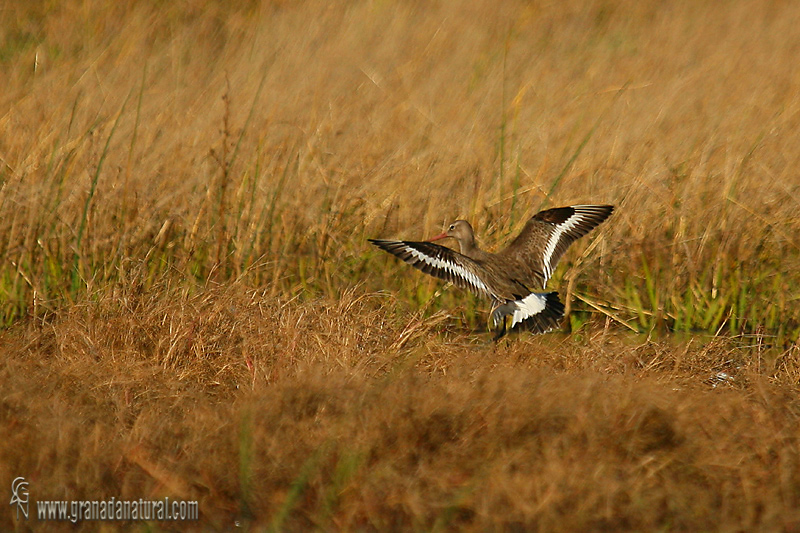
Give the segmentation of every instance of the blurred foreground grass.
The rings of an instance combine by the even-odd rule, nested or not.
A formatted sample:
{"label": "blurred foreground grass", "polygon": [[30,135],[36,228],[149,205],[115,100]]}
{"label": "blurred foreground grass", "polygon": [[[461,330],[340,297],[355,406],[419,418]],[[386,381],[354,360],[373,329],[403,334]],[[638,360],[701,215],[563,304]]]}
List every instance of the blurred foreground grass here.
{"label": "blurred foreground grass", "polygon": [[[4,338],[0,385],[0,422],[7,436],[0,444],[0,483],[22,475],[30,482],[31,500],[160,499],[199,501],[200,523],[140,523],[142,528],[290,530],[608,529],[773,530],[795,527],[800,519],[800,405],[797,398],[800,353],[796,348],[779,356],[757,343],[747,347],[724,337],[708,342],[643,339],[601,328],[584,328],[582,336],[554,334],[491,344],[457,329],[446,314],[394,316],[392,297],[347,293],[336,299],[288,300],[232,284],[186,298],[163,289],[143,299],[131,292],[72,307],[47,326]],[[11,512],[0,516],[2,529],[20,526]],[[75,529],[70,522],[48,522],[48,529]],[[102,528],[125,529],[138,524],[104,522]],[[82,527],[96,529],[101,523],[83,522]]]}

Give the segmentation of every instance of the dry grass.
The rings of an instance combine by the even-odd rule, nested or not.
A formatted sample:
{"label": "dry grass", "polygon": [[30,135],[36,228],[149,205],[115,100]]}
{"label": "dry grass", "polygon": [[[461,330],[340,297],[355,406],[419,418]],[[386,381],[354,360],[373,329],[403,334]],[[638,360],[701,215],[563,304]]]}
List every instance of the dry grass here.
{"label": "dry grass", "polygon": [[[8,436],[0,447],[0,488],[20,474],[30,478],[33,498],[83,499],[166,495],[201,501],[201,529],[230,529],[235,522],[254,529],[489,529],[770,530],[800,528],[800,466],[798,411],[800,305],[799,139],[798,7],[786,1],[677,2],[439,3],[212,2],[13,2],[0,9],[0,317],[5,327],[0,348],[0,422]],[[564,333],[534,338],[519,334],[496,346],[487,342],[483,303],[421,275],[366,245],[367,237],[423,238],[458,216],[470,219],[488,248],[503,245],[538,208],[574,202],[614,203],[619,209],[600,230],[571,249],[553,281],[571,307]],[[14,527],[13,517],[2,515],[0,529]]]}
{"label": "dry grass", "polygon": [[[188,298],[164,293],[158,298],[117,297],[73,307],[51,325],[10,331],[4,351],[2,414],[8,436],[2,446],[4,480],[25,472],[38,499],[173,497],[200,501],[203,528],[229,529],[237,521],[257,529],[433,529],[437,528],[500,529],[777,529],[800,526],[799,404],[794,386],[800,372],[796,348],[778,361],[761,360],[757,349],[738,346],[731,340],[679,344],[631,339],[600,328],[580,339],[558,334],[493,344],[448,327],[449,316],[392,318],[389,297],[345,295],[337,300],[289,301],[274,298],[235,285]],[[713,377],[724,370],[733,379],[716,382]]]}

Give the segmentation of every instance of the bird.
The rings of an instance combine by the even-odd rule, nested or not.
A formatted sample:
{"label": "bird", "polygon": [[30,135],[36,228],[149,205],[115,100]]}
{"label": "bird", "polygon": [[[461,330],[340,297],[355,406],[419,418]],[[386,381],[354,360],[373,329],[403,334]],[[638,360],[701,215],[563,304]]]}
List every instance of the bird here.
{"label": "bird", "polygon": [[[491,300],[492,305],[487,324],[495,332],[494,341],[498,340],[510,329],[520,325],[535,334],[547,333],[558,327],[564,314],[564,308],[557,291],[543,292],[560,259],[571,244],[606,220],[614,210],[614,205],[572,205],[540,211],[529,219],[517,237],[504,249],[494,254],[479,248],[471,224],[465,220],[456,220],[441,234],[424,241],[368,239],[370,243],[424,272]],[[433,242],[448,238],[456,239],[461,253]],[[510,328],[505,324],[510,320]]]}

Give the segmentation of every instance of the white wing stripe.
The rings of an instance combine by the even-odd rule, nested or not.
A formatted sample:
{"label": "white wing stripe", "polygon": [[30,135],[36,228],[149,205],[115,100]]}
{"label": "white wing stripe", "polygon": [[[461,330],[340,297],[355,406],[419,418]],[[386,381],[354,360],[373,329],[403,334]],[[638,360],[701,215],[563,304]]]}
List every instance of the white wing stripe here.
{"label": "white wing stripe", "polygon": [[545,281],[545,286],[552,274],[551,258],[560,239],[563,234],[571,230],[577,226],[583,221],[584,213],[576,213],[562,223],[558,225],[548,241],[543,254],[543,266]]}
{"label": "white wing stripe", "polygon": [[513,313],[511,328],[512,328],[526,319],[538,314],[545,310],[547,301],[547,294],[533,293],[523,299],[513,302],[515,309]]}
{"label": "white wing stripe", "polygon": [[460,277],[470,283],[479,290],[488,293],[490,292],[485,284],[473,273],[465,269],[459,265],[448,261],[429,256],[407,245],[406,249],[413,257],[435,268],[441,269]]}

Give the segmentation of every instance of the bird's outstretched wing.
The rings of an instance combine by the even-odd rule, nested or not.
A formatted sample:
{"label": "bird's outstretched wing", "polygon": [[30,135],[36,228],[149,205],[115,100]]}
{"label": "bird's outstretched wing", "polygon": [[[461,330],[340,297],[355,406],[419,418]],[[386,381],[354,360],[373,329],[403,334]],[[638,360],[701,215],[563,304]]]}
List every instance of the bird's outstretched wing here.
{"label": "bird's outstretched wing", "polygon": [[576,205],[545,210],[538,213],[529,220],[521,232],[501,254],[516,256],[529,265],[531,277],[536,279],[541,278],[543,289],[552,275],[560,259],[569,246],[576,240],[585,235],[605,220],[613,211],[614,207],[610,205]]}
{"label": "bird's outstretched wing", "polygon": [[452,283],[461,288],[469,290],[479,295],[491,296],[492,292],[481,277],[481,269],[475,261],[449,248],[428,242],[400,241],[391,240],[369,239],[370,243],[395,256],[414,267],[426,273]]}

